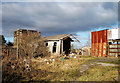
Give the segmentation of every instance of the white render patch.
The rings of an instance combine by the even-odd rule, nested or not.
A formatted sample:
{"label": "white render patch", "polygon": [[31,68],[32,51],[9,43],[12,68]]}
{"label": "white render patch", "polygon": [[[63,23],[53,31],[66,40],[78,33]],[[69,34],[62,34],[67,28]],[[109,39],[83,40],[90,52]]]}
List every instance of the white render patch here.
{"label": "white render patch", "polygon": [[118,30],[118,39],[120,39],[120,27]]}
{"label": "white render patch", "polygon": [[49,43],[48,44],[47,48],[48,46],[48,51],[51,53],[53,53],[53,48],[54,42],[56,42],[56,52],[53,54],[60,54],[60,41],[59,41],[49,41],[45,43]]}
{"label": "white render patch", "polygon": [[120,28],[115,28],[117,29],[113,29],[107,30],[107,35],[108,39],[120,39]]}

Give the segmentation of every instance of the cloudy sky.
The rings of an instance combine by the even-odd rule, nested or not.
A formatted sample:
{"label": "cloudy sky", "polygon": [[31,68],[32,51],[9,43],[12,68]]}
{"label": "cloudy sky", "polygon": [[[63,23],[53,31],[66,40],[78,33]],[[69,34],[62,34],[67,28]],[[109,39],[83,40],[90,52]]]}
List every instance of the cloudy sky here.
{"label": "cloudy sky", "polygon": [[[13,41],[13,32],[18,29],[28,29],[37,30],[41,32],[42,34],[42,36],[48,36],[60,34],[72,34],[78,38],[81,42],[81,43],[74,45],[78,48],[80,48],[85,45],[86,45],[87,40],[89,39],[90,33],[92,31],[99,30],[103,29],[116,28],[118,24],[118,3],[116,2],[3,2],[2,5],[2,33],[6,38],[7,41]],[[0,13],[1,15],[1,11]]]}

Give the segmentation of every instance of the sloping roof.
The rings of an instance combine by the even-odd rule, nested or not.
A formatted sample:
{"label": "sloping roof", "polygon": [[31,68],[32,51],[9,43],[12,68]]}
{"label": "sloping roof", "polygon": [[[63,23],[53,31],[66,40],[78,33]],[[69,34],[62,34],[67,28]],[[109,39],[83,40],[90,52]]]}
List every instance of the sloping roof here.
{"label": "sloping roof", "polygon": [[67,38],[73,35],[69,34],[61,34],[63,35],[58,35],[46,37],[44,37],[44,40],[59,40],[65,38]]}

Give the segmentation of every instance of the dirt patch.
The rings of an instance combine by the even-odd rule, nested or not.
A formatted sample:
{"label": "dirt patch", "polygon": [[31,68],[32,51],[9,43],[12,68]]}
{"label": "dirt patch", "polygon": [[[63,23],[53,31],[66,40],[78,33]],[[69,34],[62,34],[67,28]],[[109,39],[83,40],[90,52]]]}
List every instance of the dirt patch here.
{"label": "dirt patch", "polygon": [[119,59],[115,58],[104,58],[106,57],[102,58],[103,57],[97,59],[91,60],[90,60],[86,63],[81,66],[80,69],[80,73],[81,75],[85,72],[89,70],[92,66],[98,65],[105,66],[118,66],[118,64],[106,63],[104,62],[113,62]]}
{"label": "dirt patch", "polygon": [[119,65],[108,63],[96,62],[96,64],[100,64],[102,66],[117,66]]}

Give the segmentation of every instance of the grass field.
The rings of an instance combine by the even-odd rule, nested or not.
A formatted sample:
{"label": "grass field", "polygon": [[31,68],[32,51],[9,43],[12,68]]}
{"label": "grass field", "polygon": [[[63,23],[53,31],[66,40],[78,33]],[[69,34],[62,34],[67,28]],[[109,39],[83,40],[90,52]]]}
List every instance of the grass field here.
{"label": "grass field", "polygon": [[103,67],[99,66],[95,66],[91,67],[87,72],[85,72],[83,76],[79,77],[79,80],[82,81],[116,81],[118,78],[118,67],[113,67],[109,66],[105,67],[101,66]]}
{"label": "grass field", "polygon": [[[89,69],[81,74],[80,71],[81,66],[85,64],[90,61],[99,59],[100,58],[92,57],[82,57],[80,58],[72,58],[64,60],[61,59],[63,58],[57,58],[55,62],[51,62],[50,64],[46,64],[46,62],[42,61],[44,62],[35,61],[33,66],[34,70],[38,70],[43,71],[45,72],[41,73],[43,75],[40,75],[39,71],[36,76],[33,76],[35,77],[31,79],[33,80],[37,80],[54,81],[116,81],[118,76],[118,67],[110,66],[106,66],[94,65],[90,67],[89,68]],[[90,63],[92,63],[91,61]],[[108,61],[107,63],[109,63]],[[115,62],[116,64],[116,61]]]}

